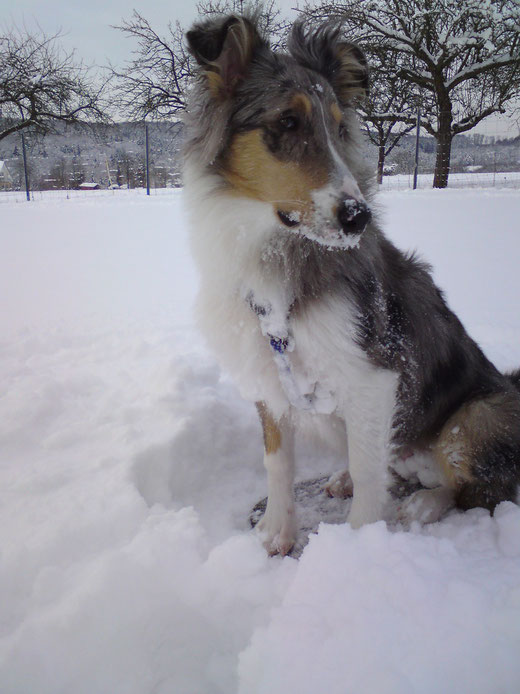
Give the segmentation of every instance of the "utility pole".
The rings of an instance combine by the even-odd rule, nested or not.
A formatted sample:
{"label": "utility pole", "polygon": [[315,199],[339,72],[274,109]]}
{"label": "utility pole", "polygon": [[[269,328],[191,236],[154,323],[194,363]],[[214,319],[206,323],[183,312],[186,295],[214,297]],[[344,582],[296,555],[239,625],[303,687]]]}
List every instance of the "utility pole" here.
{"label": "utility pole", "polygon": [[417,112],[416,131],[416,136],[415,159],[414,169],[413,184],[414,191],[417,187],[418,170],[419,160],[419,149],[420,127],[420,122],[421,112],[419,107]]}
{"label": "utility pole", "polygon": [[148,125],[146,122],[145,127],[145,137],[146,159],[146,181],[147,195],[150,196],[150,188],[149,165],[149,140]]}
{"label": "utility pole", "polygon": [[28,173],[27,160],[24,133],[21,134],[22,148],[24,171],[25,181],[26,197],[27,201],[30,201],[30,197],[29,178]]}

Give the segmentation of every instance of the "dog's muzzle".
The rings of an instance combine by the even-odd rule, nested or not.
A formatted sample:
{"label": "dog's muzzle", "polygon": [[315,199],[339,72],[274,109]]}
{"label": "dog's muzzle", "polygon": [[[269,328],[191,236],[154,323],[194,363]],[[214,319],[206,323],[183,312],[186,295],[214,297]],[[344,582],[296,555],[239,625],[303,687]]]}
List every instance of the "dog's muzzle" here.
{"label": "dog's muzzle", "polygon": [[343,231],[346,235],[353,234],[358,235],[362,233],[370,221],[372,216],[370,209],[364,202],[353,199],[343,199],[338,208],[337,217],[340,225]]}

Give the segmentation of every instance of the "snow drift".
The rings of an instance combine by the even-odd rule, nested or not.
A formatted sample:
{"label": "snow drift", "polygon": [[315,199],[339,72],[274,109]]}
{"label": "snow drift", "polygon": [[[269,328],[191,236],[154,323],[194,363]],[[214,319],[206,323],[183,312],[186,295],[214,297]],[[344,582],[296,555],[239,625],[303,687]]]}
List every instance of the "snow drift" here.
{"label": "snow drift", "polygon": [[[0,484],[0,691],[4,694],[38,694],[124,692],[128,694],[311,694],[508,693],[520,691],[520,508],[502,503],[493,518],[481,510],[451,514],[438,525],[393,532],[381,522],[354,532],[348,525],[322,525],[299,559],[269,559],[248,524],[248,510],[265,492],[260,428],[252,405],[239,400],[234,387],[208,354],[192,323],[191,307],[197,283],[187,248],[180,194],[174,192],[148,199],[136,191],[92,199],[44,200],[22,206],[13,201],[0,205],[0,290],[4,298],[0,326]],[[415,248],[433,264],[435,277],[469,330],[501,369],[520,365],[518,191],[450,191],[383,193],[381,203],[388,233],[402,248]],[[342,465],[324,450],[301,448],[300,478],[333,471]]]}

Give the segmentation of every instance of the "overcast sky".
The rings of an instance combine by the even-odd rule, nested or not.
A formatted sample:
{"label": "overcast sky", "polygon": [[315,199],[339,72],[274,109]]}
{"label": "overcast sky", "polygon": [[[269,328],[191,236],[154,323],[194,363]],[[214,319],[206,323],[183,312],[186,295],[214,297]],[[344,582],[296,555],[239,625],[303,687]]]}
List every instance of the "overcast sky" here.
{"label": "overcast sky", "polygon": [[[64,47],[68,49],[74,48],[78,58],[84,59],[87,63],[105,66],[110,62],[120,67],[130,56],[134,42],[112,27],[131,17],[134,8],[142,14],[159,34],[165,32],[168,22],[179,20],[187,29],[196,16],[196,2],[183,0],[0,0],[0,24],[1,28],[15,24],[21,27],[33,28],[37,24],[47,33],[53,33],[61,29],[63,36],[61,40]],[[506,137],[514,135],[518,132],[518,126],[507,119],[490,118],[484,121],[475,131]],[[278,0],[277,4],[288,18],[297,16],[291,8],[298,5],[298,0]]]}
{"label": "overcast sky", "polygon": [[[0,22],[2,26],[15,24],[32,28],[37,22],[46,33],[53,33],[60,28],[65,35],[61,42],[68,48],[72,47],[76,49],[77,55],[89,63],[104,65],[109,61],[120,64],[129,57],[132,46],[132,42],[110,26],[120,24],[122,20],[130,18],[134,8],[142,14],[160,35],[169,22],[179,20],[187,29],[196,16],[195,3],[188,0],[18,0],[0,0]],[[296,6],[296,0],[279,0],[278,4],[290,17],[292,7]]]}

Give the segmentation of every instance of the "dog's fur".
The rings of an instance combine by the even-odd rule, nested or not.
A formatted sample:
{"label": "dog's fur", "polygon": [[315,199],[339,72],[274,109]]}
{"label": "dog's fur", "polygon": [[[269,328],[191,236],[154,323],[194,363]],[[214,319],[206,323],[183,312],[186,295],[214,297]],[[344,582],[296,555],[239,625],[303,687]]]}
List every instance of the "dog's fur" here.
{"label": "dog's fur", "polygon": [[367,63],[358,48],[342,40],[340,27],[328,24],[315,29],[298,22],[293,28],[286,53],[273,53],[253,17],[228,16],[195,25],[187,36],[190,49],[200,66],[189,104],[186,122],[185,192],[191,224],[192,249],[202,275],[198,308],[202,326],[221,363],[235,378],[244,397],[256,402],[263,425],[269,501],[261,526],[269,553],[290,551],[296,532],[293,501],[293,430],[299,409],[347,427],[349,474],[341,477],[341,491],[354,491],[349,520],[354,527],[386,517],[391,463],[408,450],[431,450],[443,473],[444,485],[438,490],[418,492],[400,510],[404,519],[421,509],[421,518],[435,521],[453,501],[463,509],[480,505],[492,511],[501,500],[515,500],[520,473],[520,375],[503,376],[487,359],[446,304],[424,263],[397,250],[384,236],[369,210],[373,205],[371,180],[360,155],[359,130],[353,104],[368,89]]}

